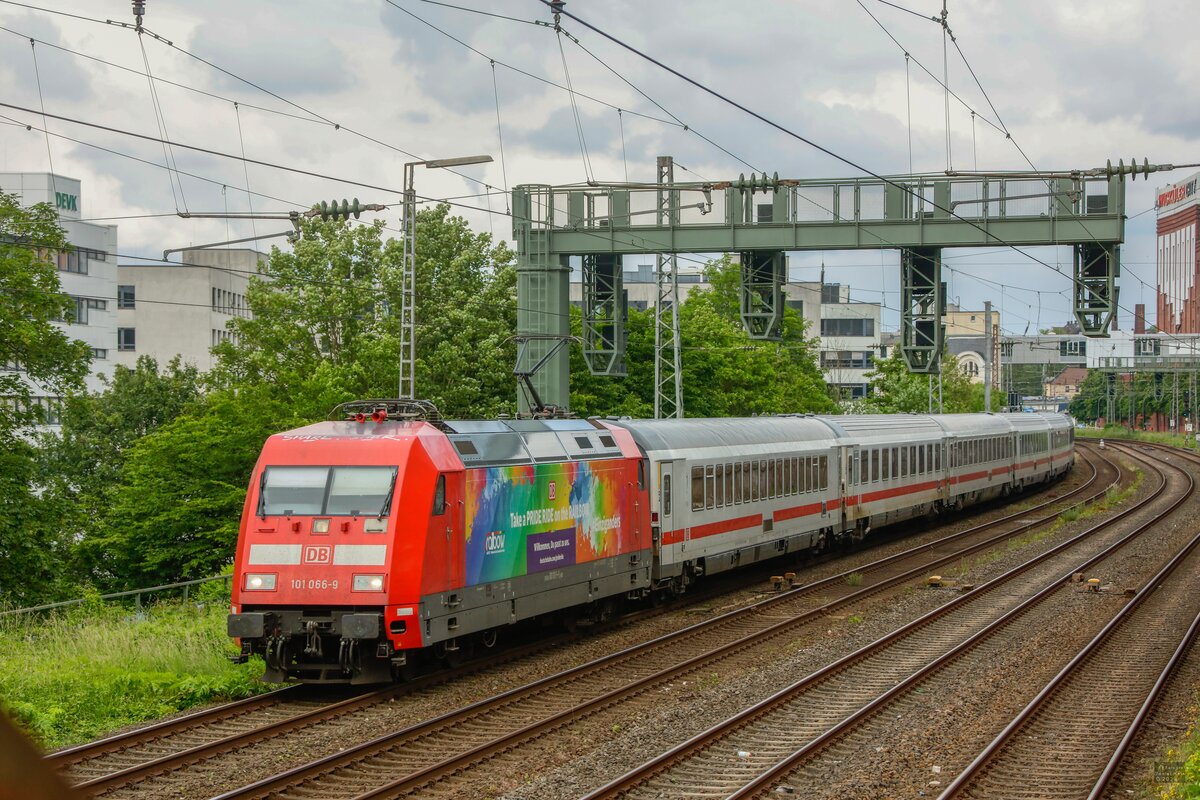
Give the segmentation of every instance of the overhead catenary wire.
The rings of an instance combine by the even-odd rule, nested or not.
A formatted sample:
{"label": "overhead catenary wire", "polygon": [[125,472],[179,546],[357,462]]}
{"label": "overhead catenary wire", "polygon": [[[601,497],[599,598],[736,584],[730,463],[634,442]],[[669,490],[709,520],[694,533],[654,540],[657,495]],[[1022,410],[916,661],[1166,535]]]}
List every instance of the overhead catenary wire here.
{"label": "overhead catenary wire", "polygon": [[[771,127],[873,178],[893,187],[918,200],[923,200],[912,188],[880,174],[798,133],[676,69],[559,6],[554,5],[551,0],[539,0],[544,4],[610,41],[706,93]],[[1060,269],[1014,245],[977,223],[941,206],[935,201],[927,201],[936,209],[976,229],[987,237],[1040,265],[1070,279],[1073,285],[1079,285],[1079,279],[1065,274]]]}
{"label": "overhead catenary wire", "polygon": [[[245,181],[245,187],[250,215],[254,213],[251,189],[250,185],[244,140],[238,104],[234,101],[233,106],[235,114],[242,163]],[[256,225],[253,216],[250,220],[253,237],[257,237]]]}
{"label": "overhead catenary wire", "polygon": [[494,61],[491,61],[491,67],[492,81],[494,93],[497,130],[503,186],[505,191],[505,205],[506,211],[511,211],[509,200],[509,185],[507,179],[505,153],[502,128],[500,105],[497,78]]}
{"label": "overhead catenary wire", "polygon": [[565,52],[562,42],[562,31],[556,28],[555,34],[569,96],[571,109],[574,121],[586,178],[589,183],[594,182],[594,174],[591,166],[584,129],[576,100]]}
{"label": "overhead catenary wire", "polygon": [[[163,141],[164,160],[169,164],[168,176],[172,184],[172,193],[174,197],[175,182],[178,182],[179,196],[176,200],[177,205],[182,200],[184,210],[187,211],[187,202],[181,176],[178,175],[178,168],[168,130],[166,117],[159,100],[143,39],[143,34],[140,22],[136,34],[145,69],[156,123]],[[171,169],[175,170],[173,178]]]}
{"label": "overhead catenary wire", "polygon": [[40,72],[38,65],[35,40],[30,38],[31,51],[42,116],[45,130],[45,142],[53,191],[57,192],[55,173],[50,143],[50,136],[46,119],[44,100],[40,78]]}

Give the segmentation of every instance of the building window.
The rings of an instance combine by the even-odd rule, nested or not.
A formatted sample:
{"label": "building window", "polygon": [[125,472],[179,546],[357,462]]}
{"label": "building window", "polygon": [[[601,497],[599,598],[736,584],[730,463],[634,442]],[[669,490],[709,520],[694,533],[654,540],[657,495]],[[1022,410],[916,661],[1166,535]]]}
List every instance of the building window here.
{"label": "building window", "polygon": [[106,360],[108,351],[103,348],[92,348],[92,360]]}
{"label": "building window", "polygon": [[1081,339],[1077,340],[1065,340],[1060,343],[1060,356],[1086,356],[1086,340]]}
{"label": "building window", "polygon": [[840,284],[823,284],[821,290],[821,304],[838,304],[840,301]]}
{"label": "building window", "polygon": [[134,351],[136,348],[135,328],[118,328],[117,332],[118,350],[123,352]]}
{"label": "building window", "polygon": [[1134,340],[1135,348],[1135,355],[1140,356],[1156,356],[1161,354],[1161,344],[1160,340],[1152,338],[1139,338]]}
{"label": "building window", "polygon": [[821,323],[821,336],[870,337],[874,335],[874,320],[870,318],[822,318]]}
{"label": "building window", "polygon": [[105,311],[107,308],[107,301],[98,299],[75,297],[71,297],[75,307],[71,313],[71,318],[63,321],[80,325],[89,325],[89,314],[90,310]]}
{"label": "building window", "polygon": [[135,308],[136,294],[135,286],[131,285],[118,285],[117,290],[117,305],[118,309],[131,309]]}

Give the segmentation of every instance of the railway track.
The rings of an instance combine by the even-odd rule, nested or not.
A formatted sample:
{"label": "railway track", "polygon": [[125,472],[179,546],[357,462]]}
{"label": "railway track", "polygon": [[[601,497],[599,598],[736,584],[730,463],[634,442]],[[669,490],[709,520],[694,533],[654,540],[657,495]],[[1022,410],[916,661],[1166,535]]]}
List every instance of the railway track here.
{"label": "railway track", "polygon": [[[1157,489],[1140,502],[1013,569],[808,676],[631,771],[587,796],[587,800],[606,798],[712,797],[735,798],[777,796],[777,792],[795,791],[796,772],[815,757],[871,724],[883,709],[921,689],[943,669],[960,660],[981,659],[980,670],[986,665],[986,646],[1029,611],[1065,592],[1080,591],[1069,579],[1075,573],[1088,571],[1132,545],[1164,515],[1172,512],[1193,494],[1195,485],[1191,475],[1179,469],[1172,484],[1159,466],[1147,464],[1160,477]],[[1154,508],[1156,516],[1123,534],[1113,533],[1121,521],[1134,514]],[[995,796],[1014,797],[1010,790]],[[1069,792],[1047,796],[1077,796]]]}
{"label": "railway track", "polygon": [[[255,797],[385,797],[402,795],[419,789],[422,797],[438,793],[454,796],[458,791],[452,780],[434,788],[430,784],[456,775],[488,756],[511,749],[568,723],[783,636],[794,635],[797,629],[841,607],[892,586],[914,580],[932,570],[1047,522],[1063,510],[1031,518],[1032,513],[1063,502],[1060,498],[1000,520],[993,521],[775,596],[754,605],[721,616],[351,748],[220,796],[224,800]],[[1096,454],[1102,470],[1092,464],[1092,477],[1070,495],[1084,495],[1074,506],[1098,497],[1121,478],[1120,468]],[[846,579],[856,572],[868,586],[852,587]],[[1102,471],[1114,476],[1111,484],[1098,479]],[[998,527],[1008,528],[1003,533],[991,534]],[[814,608],[812,598],[824,595]]]}
{"label": "railway track", "polygon": [[[940,798],[1078,797],[1098,800],[1106,795],[1128,749],[1175,670],[1195,642],[1200,623],[1195,590],[1200,581],[1200,536],[1198,532],[1066,665],[947,788]],[[1177,456],[1195,465],[1200,462],[1196,456],[1176,450]],[[1052,755],[1046,751],[1049,740],[1054,743]]]}

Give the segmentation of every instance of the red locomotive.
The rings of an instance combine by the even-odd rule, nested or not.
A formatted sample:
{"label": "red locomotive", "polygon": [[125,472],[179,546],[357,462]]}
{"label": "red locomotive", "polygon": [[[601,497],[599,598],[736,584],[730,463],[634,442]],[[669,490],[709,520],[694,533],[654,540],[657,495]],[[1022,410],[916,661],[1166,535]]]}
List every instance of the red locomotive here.
{"label": "red locomotive", "polygon": [[479,646],[494,646],[499,629],[520,621],[559,613],[604,619],[622,599],[680,591],[699,576],[790,553],[818,550],[901,519],[988,499],[1065,473],[1072,463],[1073,431],[1068,417],[1054,414],[839,417],[794,416],[712,420],[533,420],[441,421],[431,408],[405,401],[370,401],[351,405],[347,420],[319,423],[270,437],[256,466],[245,505],[238,544],[229,634],[241,639],[243,656],[258,652],[267,661],[266,680],[367,683],[392,680],[421,656],[453,660]]}

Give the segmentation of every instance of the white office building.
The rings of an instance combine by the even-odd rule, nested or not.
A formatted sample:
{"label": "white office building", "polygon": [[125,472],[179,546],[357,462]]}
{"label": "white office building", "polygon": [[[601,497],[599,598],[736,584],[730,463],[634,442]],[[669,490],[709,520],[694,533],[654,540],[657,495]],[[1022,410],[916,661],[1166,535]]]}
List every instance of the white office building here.
{"label": "white office building", "polygon": [[117,341],[119,363],[132,367],[141,355],[152,356],[161,367],[176,356],[203,372],[211,369],[214,363],[210,348],[234,335],[226,324],[236,317],[250,318],[246,297],[249,281],[267,261],[268,255],[251,249],[190,249],[180,252],[181,263],[132,263],[119,265]]}
{"label": "white office building", "polygon": [[[110,376],[115,361],[117,320],[116,301],[118,235],[117,225],[101,225],[83,221],[84,198],[79,180],[60,175],[44,173],[0,173],[0,190],[17,195],[25,206],[46,202],[58,210],[59,222],[72,249],[54,254],[62,290],[75,302],[72,320],[57,323],[71,338],[86,342],[92,350],[91,372],[86,381],[87,391],[97,391],[104,386],[100,376]],[[28,379],[36,402],[46,407],[49,424],[57,424],[57,397]]]}

